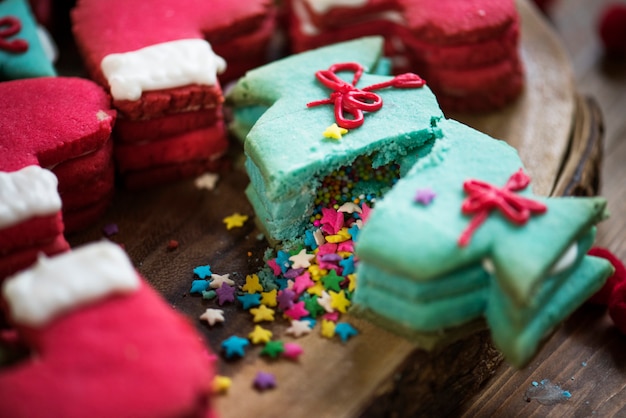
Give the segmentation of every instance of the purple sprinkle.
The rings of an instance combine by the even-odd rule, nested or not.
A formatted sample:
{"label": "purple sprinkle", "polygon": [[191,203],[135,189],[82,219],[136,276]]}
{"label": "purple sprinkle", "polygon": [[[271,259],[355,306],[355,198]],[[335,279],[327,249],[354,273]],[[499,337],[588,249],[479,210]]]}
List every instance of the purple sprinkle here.
{"label": "purple sprinkle", "polygon": [[102,232],[103,230],[104,235],[108,237],[116,234],[119,233],[118,225],[114,223],[112,223],[104,226]]}
{"label": "purple sprinkle", "polygon": [[284,273],[284,277],[288,279],[294,279],[299,276],[304,272],[304,268],[298,268],[296,269],[291,269]]}
{"label": "purple sprinkle", "polygon": [[338,262],[342,260],[342,258],[340,255],[336,254],[328,253],[330,254],[324,254],[320,256],[321,261],[326,262]]}

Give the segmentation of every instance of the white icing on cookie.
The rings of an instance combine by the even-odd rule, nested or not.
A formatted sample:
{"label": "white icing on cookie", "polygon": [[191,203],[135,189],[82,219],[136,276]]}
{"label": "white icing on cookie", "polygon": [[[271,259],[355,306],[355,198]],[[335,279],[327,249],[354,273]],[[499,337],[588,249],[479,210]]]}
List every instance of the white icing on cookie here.
{"label": "white icing on cookie", "polygon": [[149,91],[180,87],[193,84],[212,85],[216,84],[216,74],[221,73],[226,69],[226,63],[224,59],[214,53],[209,43],[202,39],[185,39],[153,45],[131,52],[111,54],[105,57],[101,63],[101,68],[109,84],[112,96],[117,100],[138,100],[144,91]]}
{"label": "white icing on cookie", "polygon": [[0,228],[10,227],[35,216],[43,216],[55,214],[61,209],[61,200],[57,190],[58,181],[55,175],[50,171],[34,165],[14,172],[0,172]]}
{"label": "white icing on cookie", "polygon": [[42,326],[61,314],[112,294],[133,292],[140,286],[140,280],[126,253],[116,244],[108,241],[101,241],[49,258],[42,255],[34,266],[5,280],[2,291],[14,321],[29,326]]}
{"label": "white icing on cookie", "polygon": [[318,14],[322,14],[334,8],[339,7],[360,7],[365,6],[368,2],[368,0],[304,0],[309,4],[310,8]]}
{"label": "white icing on cookie", "polygon": [[[576,261],[578,257],[578,245],[579,244],[575,243],[570,246],[562,256],[557,261],[550,271],[548,275],[551,276],[558,274],[564,271],[573,266]],[[487,258],[482,260],[482,266],[485,271],[491,275],[495,275],[496,271],[495,267],[491,259]]]}

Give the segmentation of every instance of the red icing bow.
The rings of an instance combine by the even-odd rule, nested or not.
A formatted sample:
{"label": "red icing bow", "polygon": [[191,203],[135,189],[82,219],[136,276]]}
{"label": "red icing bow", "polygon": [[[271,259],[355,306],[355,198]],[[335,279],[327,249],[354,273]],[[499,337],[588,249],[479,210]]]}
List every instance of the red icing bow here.
{"label": "red icing bow", "polygon": [[28,47],[27,41],[20,39],[15,39],[10,41],[6,39],[18,33],[21,29],[21,22],[16,17],[10,16],[6,16],[1,18],[0,19],[0,50],[16,53],[21,53],[27,51]]}
{"label": "red icing bow", "polygon": [[463,187],[468,196],[463,202],[461,209],[464,214],[475,214],[469,225],[459,238],[458,242],[459,246],[466,246],[470,241],[472,235],[487,218],[492,209],[499,209],[507,219],[519,225],[525,224],[533,213],[544,213],[548,209],[544,204],[518,195],[513,192],[525,189],[530,182],[530,178],[520,169],[510,177],[503,188],[498,188],[485,182],[473,179],[465,181]]}
{"label": "red icing bow", "polygon": [[[397,76],[390,80],[359,89],[355,87],[363,72],[363,68],[360,64],[353,62],[333,64],[329,69],[316,72],[316,78],[325,86],[332,90],[329,98],[308,103],[307,108],[327,104],[334,104],[334,112],[336,121],[339,126],[346,129],[351,129],[361,126],[364,120],[363,111],[371,112],[379,110],[383,105],[381,97],[371,91],[389,87],[400,88],[418,88],[425,85],[425,81],[415,74],[408,73]],[[338,71],[354,71],[352,84],[347,83],[337,76]],[[346,119],[346,113],[353,117]]]}

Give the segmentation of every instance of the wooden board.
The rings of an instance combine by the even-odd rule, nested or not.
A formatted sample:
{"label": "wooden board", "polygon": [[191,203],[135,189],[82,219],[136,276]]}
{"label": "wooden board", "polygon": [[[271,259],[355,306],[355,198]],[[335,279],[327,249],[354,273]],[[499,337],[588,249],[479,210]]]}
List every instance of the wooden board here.
{"label": "wooden board", "polygon": [[[479,333],[440,352],[427,354],[403,339],[355,318],[350,319],[361,334],[345,344],[320,338],[318,327],[312,335],[298,340],[306,352],[297,364],[287,361],[267,361],[259,356],[260,347],[253,347],[243,360],[227,361],[219,357],[219,372],[234,379],[229,394],[217,398],[216,407],[221,417],[270,416],[303,416],[314,411],[316,416],[338,417],[383,415],[390,410],[406,416],[420,413],[449,412],[474,393],[495,370],[502,358],[491,346],[486,333]],[[229,274],[241,285],[247,274],[257,272],[267,245],[250,220],[243,228],[226,231],[222,219],[236,211],[254,216],[242,192],[248,180],[242,167],[241,150],[235,145],[231,151],[232,169],[223,173],[216,189],[212,191],[196,189],[191,180],[140,192],[118,191],[113,206],[93,228],[68,238],[73,245],[101,239],[103,226],[115,222],[121,231],[111,239],[124,245],[136,266],[175,308],[185,313],[207,338],[213,351],[220,352],[220,341],[231,335],[246,336],[254,328],[250,316],[234,305],[225,306],[226,323],[210,329],[197,318],[208,307],[216,304],[188,294],[195,266],[210,264],[214,273]],[[518,147],[540,193],[549,194],[558,182],[562,167],[570,156],[567,152],[575,109],[575,96],[569,65],[561,47],[545,24],[525,1],[519,2],[522,19],[522,52],[527,71],[527,87],[522,98],[508,109],[488,115],[458,118]],[[253,377],[260,369],[276,374],[278,388],[261,394],[252,388]],[[272,327],[275,337],[282,338],[286,323],[278,320]],[[179,249],[168,251],[167,245],[172,238],[180,243]]]}

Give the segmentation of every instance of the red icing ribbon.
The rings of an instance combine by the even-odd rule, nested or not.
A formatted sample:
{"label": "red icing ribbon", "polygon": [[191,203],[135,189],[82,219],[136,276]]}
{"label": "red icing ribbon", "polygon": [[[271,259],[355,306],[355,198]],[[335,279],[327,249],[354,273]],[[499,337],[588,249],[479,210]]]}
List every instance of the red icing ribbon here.
{"label": "red icing ribbon", "polygon": [[466,246],[470,241],[472,235],[487,218],[493,209],[499,209],[507,219],[519,225],[525,224],[533,213],[544,213],[548,209],[544,204],[518,195],[513,192],[525,189],[530,182],[530,178],[520,169],[510,177],[503,188],[499,188],[479,180],[465,180],[463,187],[468,196],[463,202],[461,209],[464,214],[475,214],[468,226],[458,239],[459,246]]}
{"label": "red icing ribbon", "polygon": [[[408,73],[397,76],[388,81],[369,86],[361,89],[355,87],[364,70],[360,64],[353,62],[333,64],[329,69],[316,72],[316,77],[323,85],[332,90],[329,98],[308,103],[307,107],[329,104],[334,104],[334,114],[337,125],[348,130],[361,126],[364,121],[363,111],[371,112],[379,110],[383,106],[382,98],[371,91],[389,87],[400,88],[418,88],[425,85],[425,81],[415,74]],[[347,83],[337,76],[338,71],[354,71],[353,83]],[[345,117],[348,113],[352,118]]]}
{"label": "red icing ribbon", "polygon": [[21,39],[8,40],[6,39],[18,33],[21,29],[21,22],[15,16],[6,16],[1,18],[0,19],[0,50],[3,50],[14,53],[22,53],[28,50],[28,42]]}

